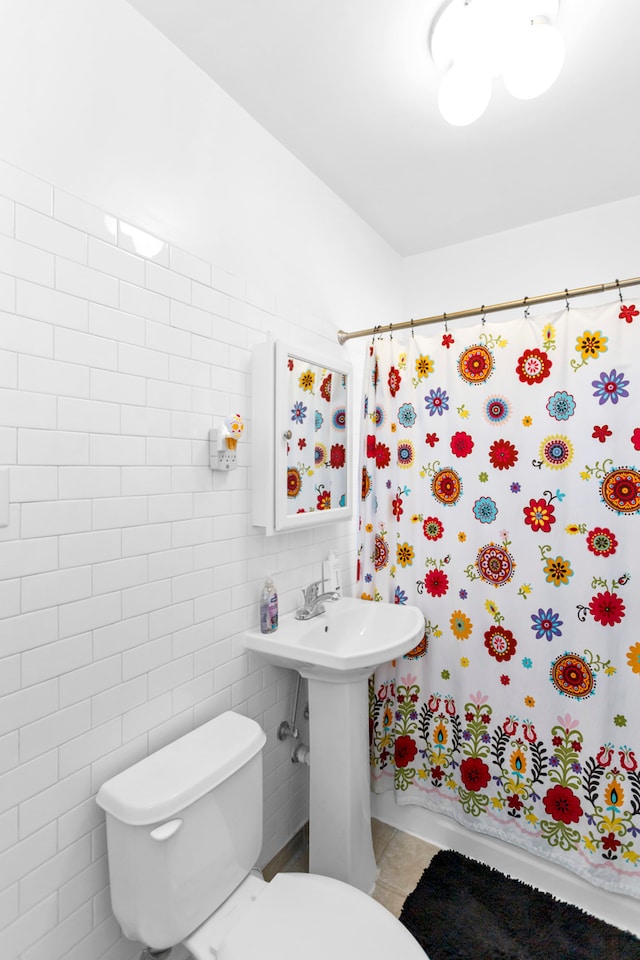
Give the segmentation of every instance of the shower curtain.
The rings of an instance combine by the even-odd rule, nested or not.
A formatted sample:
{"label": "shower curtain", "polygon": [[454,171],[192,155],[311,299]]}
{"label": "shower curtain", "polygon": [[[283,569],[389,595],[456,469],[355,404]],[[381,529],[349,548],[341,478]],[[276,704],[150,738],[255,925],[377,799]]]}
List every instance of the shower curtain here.
{"label": "shower curtain", "polygon": [[364,599],[419,606],[426,624],[423,640],[405,656],[380,668],[370,682],[370,735],[373,790],[394,789],[397,803],[418,804],[562,865],[603,888],[640,898],[640,635],[640,387],[640,314],[634,304],[621,302],[581,310],[571,306],[543,318],[524,317],[448,329],[444,323],[427,335],[376,337],[366,347],[357,588]]}

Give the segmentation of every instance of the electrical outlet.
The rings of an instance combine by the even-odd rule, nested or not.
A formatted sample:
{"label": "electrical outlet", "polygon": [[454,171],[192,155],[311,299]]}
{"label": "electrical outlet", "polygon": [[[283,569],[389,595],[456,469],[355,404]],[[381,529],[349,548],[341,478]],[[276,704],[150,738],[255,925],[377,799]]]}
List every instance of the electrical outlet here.
{"label": "electrical outlet", "polygon": [[236,451],[227,451],[218,451],[218,463],[215,469],[224,470],[231,470],[237,468],[237,455]]}

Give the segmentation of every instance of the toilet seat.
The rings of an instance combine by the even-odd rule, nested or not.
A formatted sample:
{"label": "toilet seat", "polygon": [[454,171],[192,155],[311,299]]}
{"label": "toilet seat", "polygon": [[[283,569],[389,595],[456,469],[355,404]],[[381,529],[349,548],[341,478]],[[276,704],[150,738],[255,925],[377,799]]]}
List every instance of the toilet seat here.
{"label": "toilet seat", "polygon": [[298,960],[303,957],[307,960],[351,960],[355,957],[383,955],[402,956],[403,960],[425,960],[425,952],[404,926],[383,907],[367,895],[346,883],[318,875],[285,873],[277,875],[268,885],[250,876],[242,885],[242,895],[225,913],[225,908],[235,895],[184,942],[197,960]]}

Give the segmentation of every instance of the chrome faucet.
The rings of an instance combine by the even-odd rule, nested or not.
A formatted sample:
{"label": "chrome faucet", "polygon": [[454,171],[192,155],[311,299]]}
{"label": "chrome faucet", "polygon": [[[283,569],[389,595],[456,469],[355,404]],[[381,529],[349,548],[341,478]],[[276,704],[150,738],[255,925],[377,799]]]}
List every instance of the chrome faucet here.
{"label": "chrome faucet", "polygon": [[324,584],[324,580],[318,580],[310,584],[307,588],[303,590],[304,600],[303,606],[296,611],[295,618],[299,620],[306,620],[311,619],[325,612],[324,601],[336,601],[340,599],[340,593],[333,591],[320,593]]}

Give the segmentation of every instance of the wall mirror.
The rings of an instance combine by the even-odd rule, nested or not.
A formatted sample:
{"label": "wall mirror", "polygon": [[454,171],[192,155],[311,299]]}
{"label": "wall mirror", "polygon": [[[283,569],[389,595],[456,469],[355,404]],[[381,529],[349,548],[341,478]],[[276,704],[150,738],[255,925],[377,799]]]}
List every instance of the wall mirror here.
{"label": "wall mirror", "polygon": [[353,422],[351,366],[337,348],[318,351],[301,350],[285,342],[269,340],[254,347],[253,360],[252,471],[252,518],[254,525],[264,527],[267,533],[303,528],[350,518],[353,513]]}

